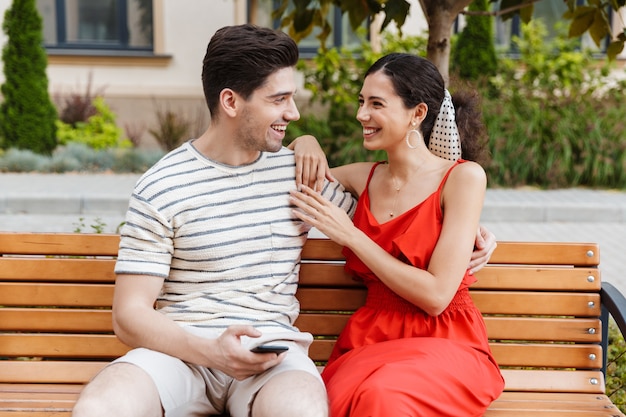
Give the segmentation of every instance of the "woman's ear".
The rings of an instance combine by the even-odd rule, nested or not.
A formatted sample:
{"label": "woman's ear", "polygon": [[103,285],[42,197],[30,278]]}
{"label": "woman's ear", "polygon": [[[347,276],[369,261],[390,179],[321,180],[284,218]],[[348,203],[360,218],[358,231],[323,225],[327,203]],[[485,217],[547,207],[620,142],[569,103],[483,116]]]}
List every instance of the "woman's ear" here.
{"label": "woman's ear", "polygon": [[427,114],[428,110],[428,106],[424,103],[422,102],[415,107],[414,114],[414,120],[420,123],[424,120]]}

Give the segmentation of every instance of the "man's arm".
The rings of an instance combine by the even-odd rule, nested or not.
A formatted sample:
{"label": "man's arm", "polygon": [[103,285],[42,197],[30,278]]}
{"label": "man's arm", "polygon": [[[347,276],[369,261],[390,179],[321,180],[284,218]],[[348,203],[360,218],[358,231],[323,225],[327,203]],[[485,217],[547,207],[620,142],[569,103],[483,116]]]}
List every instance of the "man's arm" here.
{"label": "man's arm", "polygon": [[252,326],[231,326],[216,339],[203,338],[186,331],[173,321],[153,308],[154,304],[163,284],[164,279],[152,276],[121,274],[117,276],[113,304],[113,324],[116,335],[125,343],[132,347],[142,347],[161,352],[178,358],[184,361],[219,370],[240,380],[262,372],[280,363],[284,356],[273,354],[256,354],[241,346],[240,336],[258,337],[262,334]]}
{"label": "man's arm", "polygon": [[475,248],[472,254],[469,266],[470,271],[472,274],[480,270],[486,265],[497,246],[496,238],[494,234],[483,226],[481,224],[477,232],[475,243]]}

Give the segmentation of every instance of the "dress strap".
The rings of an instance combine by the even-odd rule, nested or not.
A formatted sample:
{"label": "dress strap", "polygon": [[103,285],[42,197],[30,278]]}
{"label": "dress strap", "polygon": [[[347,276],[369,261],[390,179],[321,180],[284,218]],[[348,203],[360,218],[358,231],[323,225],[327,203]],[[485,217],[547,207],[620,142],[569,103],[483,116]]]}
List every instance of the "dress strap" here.
{"label": "dress strap", "polygon": [[370,171],[366,184],[365,190],[368,190],[371,179],[373,176],[374,172],[378,165],[388,163],[385,161],[379,161],[375,162]]}
{"label": "dress strap", "polygon": [[448,170],[442,179],[437,191],[439,193],[441,192],[446,182],[448,177],[453,169],[460,164],[466,162],[466,160],[458,159]]}

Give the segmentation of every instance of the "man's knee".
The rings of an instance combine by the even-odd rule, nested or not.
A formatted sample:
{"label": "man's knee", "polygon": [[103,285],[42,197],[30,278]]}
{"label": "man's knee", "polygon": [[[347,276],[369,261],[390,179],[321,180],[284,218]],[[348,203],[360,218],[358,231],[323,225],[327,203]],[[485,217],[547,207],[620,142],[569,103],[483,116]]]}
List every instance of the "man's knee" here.
{"label": "man's knee", "polygon": [[108,416],[159,417],[163,415],[158,392],[151,378],[142,370],[134,365],[126,363],[117,363],[107,367],[94,378],[82,391],[75,405],[72,413],[72,417],[91,417]]}
{"label": "man's knee", "polygon": [[258,393],[252,405],[252,417],[266,417],[270,416],[277,417],[287,416],[314,417],[327,417],[329,414],[327,397],[325,388],[320,379],[304,371],[286,371],[271,378]]}

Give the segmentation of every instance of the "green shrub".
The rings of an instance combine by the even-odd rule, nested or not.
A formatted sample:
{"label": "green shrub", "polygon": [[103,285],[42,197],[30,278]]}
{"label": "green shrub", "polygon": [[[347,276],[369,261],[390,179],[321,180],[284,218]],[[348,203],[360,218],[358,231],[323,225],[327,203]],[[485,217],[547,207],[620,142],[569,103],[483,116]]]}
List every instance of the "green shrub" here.
{"label": "green shrub", "polygon": [[123,173],[144,172],[158,161],[163,156],[163,152],[160,150],[140,150],[136,148],[132,148],[128,149],[122,149],[110,150],[114,155],[112,168],[114,172]]}
{"label": "green shrub", "polygon": [[120,147],[125,148],[131,147],[132,143],[128,139],[124,137],[123,130],[116,125],[116,116],[106,103],[102,97],[95,97],[93,103],[96,113],[88,118],[86,122],[76,122],[74,126],[57,120],[59,143],[63,145],[73,142],[83,143],[94,149],[103,149]]}
{"label": "green shrub", "polygon": [[10,148],[0,156],[0,172],[27,172],[42,171],[46,165],[48,157],[29,150]]}
{"label": "green shrub", "polygon": [[[475,80],[487,76],[492,76],[496,74],[497,68],[497,58],[493,38],[493,34],[492,17],[488,15],[469,15],[467,18],[467,24],[463,30],[459,35],[451,54],[451,69],[463,79],[468,79]],[[486,11],[490,10],[490,2],[487,0],[474,0],[469,6],[469,11]]]}
{"label": "green shrub", "polygon": [[148,130],[166,152],[174,149],[180,145],[182,141],[186,140],[191,130],[192,124],[186,117],[167,108],[163,109],[157,109],[157,113],[156,113],[158,125],[156,129],[150,129]]}
{"label": "green shrub", "polygon": [[523,37],[514,39],[520,52],[519,60],[503,59],[499,74],[491,79],[491,84],[482,88],[484,94],[483,111],[490,139],[491,163],[487,170],[491,186],[511,186],[532,185],[549,188],[584,186],[604,188],[626,188],[626,109],[623,105],[623,86],[607,87],[606,68],[597,68],[589,51],[577,51],[578,43],[563,37],[551,43],[544,43],[545,29],[538,20],[522,28]]}
{"label": "green shrub", "polygon": [[626,343],[613,319],[609,321],[609,346],[607,354],[607,369],[606,392],[613,402],[622,412],[626,412]]}
{"label": "green shrub", "polygon": [[0,106],[0,134],[2,138],[0,145],[5,149],[11,148],[26,149],[42,154],[50,154],[56,146],[56,126],[57,114],[48,92],[48,81],[46,73],[47,56],[43,47],[42,20],[36,8],[35,0],[13,0],[10,8],[6,10],[3,22],[3,29],[8,39],[2,50],[3,70],[6,78],[1,90],[4,100]]}
{"label": "green shrub", "polygon": [[114,164],[114,155],[111,150],[106,149],[100,150],[96,150],[83,143],[75,142],[71,142],[66,145],[57,148],[53,154],[53,158],[56,157],[60,159],[66,158],[69,159],[74,159],[80,163],[80,167],[78,170],[83,171],[94,172],[107,171],[112,169]]}
{"label": "green shrub", "polygon": [[46,165],[46,172],[58,173],[75,172],[83,170],[83,166],[79,160],[73,157],[66,155],[55,153],[48,161]]}
{"label": "green shrub", "polygon": [[56,100],[59,111],[59,119],[63,122],[71,125],[76,128],[76,124],[80,122],[85,122],[92,116],[98,113],[94,103],[95,98],[102,95],[102,91],[92,92],[92,75],[90,72],[84,93],[75,91],[70,93],[64,97],[58,96]]}
{"label": "green shrub", "polygon": [[96,150],[91,148],[84,144],[72,143],[66,146],[58,147],[52,156],[40,155],[28,150],[10,149],[0,156],[0,172],[53,172],[58,173],[78,171],[83,172],[98,172],[111,171],[121,173],[141,173],[158,161],[165,154],[159,150],[144,150],[136,148],[120,148]]}

